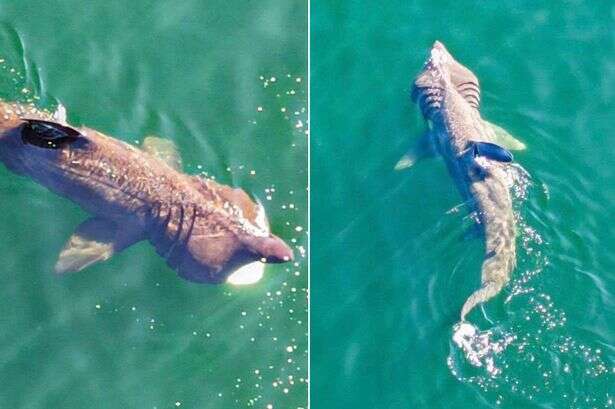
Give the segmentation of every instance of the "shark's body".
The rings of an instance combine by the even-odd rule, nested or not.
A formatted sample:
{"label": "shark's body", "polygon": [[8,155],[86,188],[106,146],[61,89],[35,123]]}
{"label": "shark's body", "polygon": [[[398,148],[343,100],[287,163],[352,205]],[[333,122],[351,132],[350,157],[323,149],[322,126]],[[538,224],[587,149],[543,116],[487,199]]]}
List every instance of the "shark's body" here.
{"label": "shark's body", "polygon": [[29,177],[58,194],[72,200],[93,216],[80,225],[63,250],[56,266],[56,272],[77,271],[95,262],[107,259],[114,253],[142,240],[149,240],[156,250],[179,275],[190,281],[216,283],[222,282],[233,272],[247,265],[260,262],[283,262],[293,259],[292,251],[281,239],[271,234],[262,206],[252,201],[244,191],[181,172],[179,156],[170,141],[152,137],[145,138],[142,150],[92,129],[69,127],[61,110],[55,116],[27,105],[0,102],[0,160],[13,172]]}
{"label": "shark's body", "polygon": [[420,157],[438,153],[444,160],[449,172],[485,239],[485,256],[481,272],[481,287],[468,298],[461,310],[461,319],[465,321],[465,316],[478,304],[486,301],[499,293],[509,280],[516,263],[515,225],[507,171],[513,156],[503,146],[512,149],[523,149],[524,145],[513,138],[500,128],[482,119],[479,111],[480,93],[478,80],[471,71],[457,62],[440,42],[435,42],[430,57],[413,85],[413,99],[420,107],[429,129],[419,142],[418,147],[403,158],[397,167],[407,167]]}

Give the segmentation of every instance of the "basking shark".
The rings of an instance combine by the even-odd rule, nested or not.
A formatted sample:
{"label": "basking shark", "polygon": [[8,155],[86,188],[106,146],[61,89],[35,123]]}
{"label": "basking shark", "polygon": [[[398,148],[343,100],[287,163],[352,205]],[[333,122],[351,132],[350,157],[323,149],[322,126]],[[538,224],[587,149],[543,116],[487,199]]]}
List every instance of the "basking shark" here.
{"label": "basking shark", "polygon": [[79,225],[60,253],[55,269],[59,273],[79,271],[94,263],[108,259],[114,254],[142,240],[148,240],[171,267],[185,280],[204,283],[245,280],[246,271],[262,275],[263,263],[277,263],[293,260],[293,251],[283,240],[271,233],[263,206],[250,198],[243,190],[223,185],[211,180],[181,173],[181,161],[177,150],[171,141],[156,137],[146,137],[140,149],[90,128],[70,126],[66,121],[66,113],[62,106],[54,113],[38,110],[32,105],[0,101],[0,159],[10,171],[29,177],[54,192],[75,202],[92,216]]}
{"label": "basking shark", "polygon": [[445,161],[447,168],[472,216],[476,223],[477,231],[485,238],[485,255],[481,271],[481,287],[469,296],[461,310],[461,321],[477,305],[486,301],[498,294],[507,283],[516,264],[515,221],[512,206],[508,168],[512,166],[513,156],[509,150],[523,150],[526,146],[501,128],[482,119],[479,111],[480,103],[480,90],[478,78],[467,68],[454,59],[442,43],[436,41],[422,70],[413,82],[412,99],[418,104],[427,123],[427,129],[410,151],[403,156],[396,166],[398,170],[410,167],[419,159],[439,154]]}

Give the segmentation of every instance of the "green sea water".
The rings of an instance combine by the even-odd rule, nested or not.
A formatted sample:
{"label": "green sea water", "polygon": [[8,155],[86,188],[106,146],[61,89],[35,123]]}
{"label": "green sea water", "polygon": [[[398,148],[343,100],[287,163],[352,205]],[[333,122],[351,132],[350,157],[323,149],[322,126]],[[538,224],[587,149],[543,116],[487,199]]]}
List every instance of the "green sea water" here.
{"label": "green sea water", "polygon": [[258,2],[228,1],[74,1],[0,1],[0,97],[6,100],[32,101],[44,108],[54,108],[59,101],[67,108],[69,123],[86,125],[136,145],[148,133],[170,138],[178,145],[187,173],[205,174],[248,191],[265,204],[272,230],[295,248],[296,263],[268,266],[260,283],[244,287],[201,285],[181,280],[145,241],[102,263],[65,277],[54,276],[53,269],[58,253],[74,229],[87,215],[71,202],[0,166],[0,317],[0,408],[305,408],[307,404],[307,136],[307,4],[302,1],[265,0]]}
{"label": "green sea water", "polygon": [[[615,251],[613,202],[615,198],[613,123],[615,116],[615,7],[604,1],[529,2],[525,1],[462,2],[436,1],[342,2],[324,1],[311,3],[312,115],[312,242],[311,286],[312,342],[312,407],[317,408],[612,408],[615,404]],[[463,301],[479,286],[483,244],[480,240],[463,240],[464,226],[468,225],[464,210],[451,210],[462,201],[440,159],[426,160],[405,173],[392,171],[396,162],[425,127],[416,107],[410,100],[410,83],[422,66],[434,41],[441,39],[455,57],[474,71],[482,83],[482,115],[509,130],[529,147],[514,158],[530,174],[529,180],[518,180],[514,196],[518,217],[518,264],[511,281],[502,294],[472,313],[469,320],[480,329],[481,350],[463,351],[451,340]]]}

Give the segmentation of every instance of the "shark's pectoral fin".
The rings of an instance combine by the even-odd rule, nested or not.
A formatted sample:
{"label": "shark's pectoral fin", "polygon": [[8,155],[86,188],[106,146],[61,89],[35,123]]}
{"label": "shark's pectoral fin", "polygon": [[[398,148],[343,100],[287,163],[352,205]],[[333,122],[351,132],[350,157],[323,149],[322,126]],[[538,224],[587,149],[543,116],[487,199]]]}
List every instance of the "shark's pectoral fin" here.
{"label": "shark's pectoral fin", "polygon": [[113,252],[113,245],[108,243],[101,243],[84,239],[79,236],[72,236],[66,247],[63,249],[55,266],[55,272],[61,274],[79,271],[97,262],[106,260],[112,256]]}
{"label": "shark's pectoral fin", "polygon": [[79,225],[75,232],[69,239],[59,256],[58,260],[55,266],[56,273],[60,274],[79,271],[97,262],[107,260],[114,254],[139,241],[144,239],[143,233],[138,229],[134,227],[125,225],[120,226],[114,222],[99,218],[90,218]]}
{"label": "shark's pectoral fin", "polygon": [[182,163],[178,150],[175,144],[170,140],[154,136],[148,136],[143,140],[142,149],[146,152],[160,160],[176,170],[181,171]]}
{"label": "shark's pectoral fin", "polygon": [[428,129],[419,139],[414,147],[413,147],[404,154],[395,165],[394,169],[398,171],[406,169],[411,167],[418,161],[425,158],[433,157],[436,152],[433,142],[433,134]]}
{"label": "shark's pectoral fin", "polygon": [[399,159],[394,168],[395,170],[400,171],[409,168],[414,165],[415,162],[416,164],[417,159],[414,153],[414,150],[411,150],[407,152]]}
{"label": "shark's pectoral fin", "polygon": [[498,144],[510,150],[525,150],[526,146],[524,143],[517,139],[505,130],[499,126],[484,120],[485,124],[492,129],[494,136],[494,141]]}
{"label": "shark's pectoral fin", "polygon": [[496,144],[487,142],[477,142],[473,141],[475,142],[471,142],[471,147],[474,157],[481,156],[491,160],[502,162],[513,162],[513,156],[511,152],[504,148]]}

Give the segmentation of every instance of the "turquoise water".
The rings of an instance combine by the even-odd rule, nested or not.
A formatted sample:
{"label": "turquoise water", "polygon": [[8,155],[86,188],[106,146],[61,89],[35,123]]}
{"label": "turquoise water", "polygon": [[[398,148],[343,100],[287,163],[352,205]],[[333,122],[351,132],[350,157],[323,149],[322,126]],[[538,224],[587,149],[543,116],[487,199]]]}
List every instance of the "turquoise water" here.
{"label": "turquoise water", "polygon": [[197,285],[180,279],[144,241],[107,261],[70,276],[57,277],[52,272],[58,253],[76,225],[88,216],[74,204],[0,167],[0,251],[3,257],[0,278],[0,408],[176,408],[307,407],[307,264],[304,251],[307,247],[307,78],[307,5],[302,2],[267,0],[258,3],[209,1],[118,1],[86,3],[72,0],[49,2],[34,0],[0,2],[0,97],[7,100],[32,100],[42,107],[53,108],[59,100],[67,107],[69,123],[87,125],[134,144],[149,133],[167,137],[177,142],[187,173],[203,173],[252,193],[264,203],[273,231],[294,246],[298,260],[293,264],[269,266],[261,282],[247,287]]}
{"label": "turquoise water", "polygon": [[[448,2],[438,1],[344,2],[325,1],[312,4],[312,268],[312,405],[316,408],[609,408],[615,405],[615,305],[613,203],[615,196],[612,125],[615,114],[615,9],[607,2]],[[515,157],[530,175],[529,181],[518,180],[515,208],[519,216],[518,267],[505,291],[469,317],[482,332],[485,350],[474,356],[459,349],[451,338],[464,300],[479,285],[482,241],[460,239],[467,224],[464,211],[449,211],[461,202],[441,160],[428,160],[403,173],[393,172],[393,166],[425,126],[409,96],[410,83],[424,62],[430,45],[439,38],[455,56],[478,75],[483,89],[482,114],[526,142],[528,149]]]}

